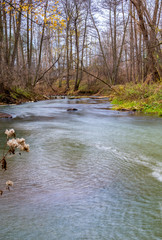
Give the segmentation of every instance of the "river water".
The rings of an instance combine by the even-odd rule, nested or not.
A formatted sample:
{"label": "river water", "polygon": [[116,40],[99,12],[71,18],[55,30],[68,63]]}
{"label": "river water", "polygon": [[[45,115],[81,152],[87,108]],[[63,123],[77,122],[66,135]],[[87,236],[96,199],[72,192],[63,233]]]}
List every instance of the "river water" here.
{"label": "river water", "polygon": [[[0,171],[0,189],[4,188],[6,180],[13,180],[14,186],[10,192],[6,190],[0,198],[0,239],[5,240],[38,240],[105,240],[148,240],[161,239],[162,235],[161,227],[162,223],[162,194],[161,190],[162,182],[162,119],[157,117],[131,114],[127,112],[119,112],[110,110],[111,105],[107,99],[84,98],[78,99],[70,99],[66,98],[32,103],[26,103],[21,105],[1,106],[0,111],[13,115],[13,119],[0,119],[0,154],[2,155],[5,142],[4,129],[15,128],[18,137],[24,137],[30,145],[30,152],[15,156],[8,160],[8,168],[6,172]],[[68,108],[77,108],[79,111],[67,111]]]}

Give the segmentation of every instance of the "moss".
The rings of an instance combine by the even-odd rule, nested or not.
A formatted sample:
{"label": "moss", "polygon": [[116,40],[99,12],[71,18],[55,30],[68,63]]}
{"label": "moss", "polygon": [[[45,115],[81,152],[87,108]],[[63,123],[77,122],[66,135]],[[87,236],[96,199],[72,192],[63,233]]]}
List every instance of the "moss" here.
{"label": "moss", "polygon": [[28,101],[33,101],[40,100],[44,99],[42,95],[40,97],[39,95],[34,93],[34,92],[27,91],[27,90],[16,87],[11,87],[13,88],[5,88],[4,93],[1,93],[0,96],[0,102],[2,103],[13,104],[11,103],[17,104],[22,103]]}
{"label": "moss", "polygon": [[93,87],[87,86],[89,85],[85,83],[83,84],[82,82],[82,86],[81,84],[78,91],[78,94],[89,95],[96,94],[98,91],[98,87],[97,89],[94,85]]}
{"label": "moss", "polygon": [[18,98],[18,94],[11,92],[10,94],[11,98],[15,99],[16,101]]}
{"label": "moss", "polygon": [[34,96],[35,95],[31,92],[27,91],[24,89],[16,87],[15,87],[10,90],[12,91],[11,94],[13,97],[13,98],[17,99],[18,97],[22,97],[28,99],[28,100],[32,100]]}

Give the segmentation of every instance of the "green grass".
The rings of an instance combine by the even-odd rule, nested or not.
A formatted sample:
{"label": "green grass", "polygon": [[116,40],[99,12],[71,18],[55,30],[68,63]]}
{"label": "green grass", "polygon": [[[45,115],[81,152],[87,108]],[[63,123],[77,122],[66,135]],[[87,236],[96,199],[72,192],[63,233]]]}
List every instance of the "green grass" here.
{"label": "green grass", "polygon": [[115,87],[118,92],[118,94],[111,95],[110,97],[112,101],[112,104],[114,104],[114,109],[119,110],[125,109],[126,110],[132,110],[152,114],[157,114],[158,116],[162,116],[162,84],[158,83],[160,84],[145,85],[137,84],[129,84],[117,86]]}

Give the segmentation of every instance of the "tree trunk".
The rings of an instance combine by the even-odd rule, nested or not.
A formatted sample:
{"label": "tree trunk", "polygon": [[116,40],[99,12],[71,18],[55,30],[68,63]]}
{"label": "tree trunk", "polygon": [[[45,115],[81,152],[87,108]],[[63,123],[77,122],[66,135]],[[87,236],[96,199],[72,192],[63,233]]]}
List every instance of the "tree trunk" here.
{"label": "tree trunk", "polygon": [[[3,5],[3,15],[4,29],[5,43],[5,62],[8,66],[9,63],[8,52],[8,33],[7,26],[8,28],[7,24],[7,20],[6,16],[5,5]],[[3,0],[3,4],[5,4],[5,1]]]}
{"label": "tree trunk", "polygon": [[77,85],[77,91],[79,87],[82,80],[83,74],[83,64],[84,52],[86,39],[87,29],[87,22],[88,14],[89,12],[87,8],[87,12],[86,15],[84,29],[83,40],[82,49],[81,58],[81,62],[80,66],[81,64],[79,78]]}
{"label": "tree trunk", "polygon": [[66,34],[66,90],[70,89],[69,88],[69,84],[70,76],[69,77],[70,73],[70,69],[69,54],[69,22],[67,19]]}
{"label": "tree trunk", "polygon": [[[38,74],[40,67],[41,60],[42,54],[42,49],[44,37],[45,26],[45,22],[44,20],[43,25],[42,31],[40,44],[39,51],[39,55],[37,67],[36,71],[35,78],[33,86],[35,86],[37,82]],[[46,2],[46,3],[44,11],[44,15],[46,19],[47,10],[48,2],[48,0]]]}
{"label": "tree trunk", "polygon": [[[139,24],[143,35],[147,50],[147,64],[148,72],[149,76],[151,73],[153,81],[156,81],[157,77],[159,80],[161,76],[162,78],[162,68],[159,59],[162,59],[162,54],[160,50],[160,45],[156,37],[156,25],[157,17],[159,6],[159,0],[156,0],[155,2],[153,18],[152,20],[149,12],[143,2],[144,1],[138,0],[130,0],[134,5],[137,11],[137,12],[139,19]],[[148,28],[149,26],[150,30],[149,32]]]}
{"label": "tree trunk", "polygon": [[129,76],[130,74],[130,80],[128,81],[132,82],[133,80],[133,47],[134,49],[133,40],[133,27],[132,12],[132,4],[130,1],[130,13],[131,17],[130,26],[130,72]]}
{"label": "tree trunk", "polygon": [[75,39],[76,55],[76,77],[75,82],[74,91],[77,91],[78,90],[78,86],[79,70],[79,60],[80,62],[79,53],[79,42],[78,29],[77,24],[78,26],[78,21],[77,23],[78,17],[78,13],[79,15],[77,5],[76,3],[76,16],[74,21],[75,35]]}
{"label": "tree trunk", "polygon": [[2,53],[3,39],[3,31],[2,16],[2,10],[1,5],[2,7],[2,3],[0,0],[0,77],[2,74],[2,67],[3,61],[2,54],[4,53]]}
{"label": "tree trunk", "polygon": [[14,44],[12,57],[11,62],[11,67],[15,66],[14,65],[15,60],[18,46],[18,42],[20,34],[21,21],[22,13],[22,9],[21,5],[22,6],[24,2],[24,0],[21,0],[20,3],[20,9],[18,14],[18,18],[16,22],[16,26],[15,39]]}
{"label": "tree trunk", "polygon": [[116,6],[116,0],[115,0],[114,5],[114,12],[113,10],[114,16],[114,28],[113,37],[114,41],[112,42],[114,42],[113,51],[113,84],[116,84],[117,82],[117,76],[116,72],[117,64],[117,47],[116,40],[117,36],[116,21],[116,16],[117,18],[116,13],[117,4]]}

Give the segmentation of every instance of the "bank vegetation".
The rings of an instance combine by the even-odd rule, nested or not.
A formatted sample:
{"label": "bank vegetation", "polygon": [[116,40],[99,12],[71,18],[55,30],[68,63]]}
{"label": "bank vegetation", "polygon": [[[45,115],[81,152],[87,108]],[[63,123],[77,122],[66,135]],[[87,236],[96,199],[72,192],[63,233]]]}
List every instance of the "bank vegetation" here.
{"label": "bank vegetation", "polygon": [[[160,101],[162,74],[162,53],[161,48],[162,40],[162,20],[161,18],[162,2],[158,0],[101,0],[97,2],[94,0],[61,0],[57,1],[45,0],[41,1],[33,0],[0,0],[0,101],[8,103],[14,101],[18,103],[22,101],[30,100],[34,101],[54,95],[60,94],[64,95],[91,94],[107,94],[116,97],[116,104],[122,101],[134,102],[140,100],[140,109],[146,109]],[[154,98],[152,94],[159,95]]]}

